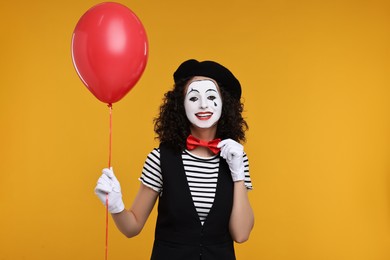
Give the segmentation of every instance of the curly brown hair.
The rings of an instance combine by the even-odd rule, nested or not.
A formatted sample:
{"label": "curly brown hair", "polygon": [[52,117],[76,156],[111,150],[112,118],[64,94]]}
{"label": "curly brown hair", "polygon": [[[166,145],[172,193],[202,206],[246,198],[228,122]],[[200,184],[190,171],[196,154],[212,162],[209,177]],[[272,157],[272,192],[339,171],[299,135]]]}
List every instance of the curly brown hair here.
{"label": "curly brown hair", "polygon": [[[182,152],[186,146],[186,140],[190,132],[190,123],[186,115],[184,105],[184,92],[187,82],[193,77],[182,80],[176,83],[173,89],[165,93],[162,103],[159,110],[159,115],[154,120],[154,130],[157,135],[157,139],[162,143],[165,143],[174,149]],[[231,96],[230,93],[225,90],[221,84],[217,83],[218,84],[223,102],[221,118],[218,120],[216,138],[226,139],[230,138],[238,142],[246,142],[245,132],[249,127],[242,115],[243,109],[243,103],[239,100]]]}

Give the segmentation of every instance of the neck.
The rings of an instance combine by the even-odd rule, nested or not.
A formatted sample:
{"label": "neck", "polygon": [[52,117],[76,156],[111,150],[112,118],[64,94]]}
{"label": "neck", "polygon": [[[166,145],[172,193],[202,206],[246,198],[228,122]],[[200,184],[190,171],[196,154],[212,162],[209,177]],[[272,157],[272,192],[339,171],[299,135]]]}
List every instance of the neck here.
{"label": "neck", "polygon": [[208,141],[215,139],[216,135],[216,127],[206,128],[191,127],[191,134],[195,137],[201,140]]}

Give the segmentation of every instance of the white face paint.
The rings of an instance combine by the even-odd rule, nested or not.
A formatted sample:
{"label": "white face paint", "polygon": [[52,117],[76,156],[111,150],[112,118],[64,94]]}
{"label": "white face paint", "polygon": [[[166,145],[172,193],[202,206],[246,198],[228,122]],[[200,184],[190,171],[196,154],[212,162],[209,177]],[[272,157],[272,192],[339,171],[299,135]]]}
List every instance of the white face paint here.
{"label": "white face paint", "polygon": [[192,124],[200,128],[209,128],[217,123],[221,116],[222,110],[222,100],[217,87],[213,81],[206,79],[192,81],[187,88],[187,92],[184,101],[184,105],[187,117]]}

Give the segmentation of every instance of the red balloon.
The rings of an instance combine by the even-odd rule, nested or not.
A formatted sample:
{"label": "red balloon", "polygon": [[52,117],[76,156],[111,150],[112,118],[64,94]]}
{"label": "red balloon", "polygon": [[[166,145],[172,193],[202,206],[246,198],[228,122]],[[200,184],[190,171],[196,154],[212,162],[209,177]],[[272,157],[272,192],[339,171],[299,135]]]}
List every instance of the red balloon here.
{"label": "red balloon", "polygon": [[148,55],[148,44],[145,30],[141,22],[138,18],[130,9],[123,5],[111,2],[99,4],[91,8],[81,17],[76,26],[73,33],[71,49],[73,64],[81,80],[92,93],[101,101],[110,104],[118,101],[124,97],[134,86],[141,76],[146,66]]}

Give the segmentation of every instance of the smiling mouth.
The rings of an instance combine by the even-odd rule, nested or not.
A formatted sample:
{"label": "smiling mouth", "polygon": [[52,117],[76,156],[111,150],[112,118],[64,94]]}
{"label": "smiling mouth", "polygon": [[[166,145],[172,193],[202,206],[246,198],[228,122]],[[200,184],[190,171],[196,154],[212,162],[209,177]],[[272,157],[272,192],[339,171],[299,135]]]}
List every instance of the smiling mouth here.
{"label": "smiling mouth", "polygon": [[208,112],[198,112],[200,113],[196,113],[195,116],[200,120],[207,120],[211,118],[213,114],[214,113]]}

